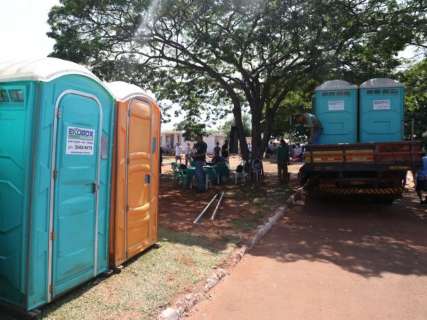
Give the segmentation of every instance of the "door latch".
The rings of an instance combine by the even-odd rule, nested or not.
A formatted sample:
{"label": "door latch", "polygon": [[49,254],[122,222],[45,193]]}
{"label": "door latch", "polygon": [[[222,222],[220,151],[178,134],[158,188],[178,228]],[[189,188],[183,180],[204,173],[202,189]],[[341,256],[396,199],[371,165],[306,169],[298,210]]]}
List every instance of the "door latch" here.
{"label": "door latch", "polygon": [[92,193],[96,193],[98,191],[99,187],[97,183],[95,182],[93,182],[92,185]]}

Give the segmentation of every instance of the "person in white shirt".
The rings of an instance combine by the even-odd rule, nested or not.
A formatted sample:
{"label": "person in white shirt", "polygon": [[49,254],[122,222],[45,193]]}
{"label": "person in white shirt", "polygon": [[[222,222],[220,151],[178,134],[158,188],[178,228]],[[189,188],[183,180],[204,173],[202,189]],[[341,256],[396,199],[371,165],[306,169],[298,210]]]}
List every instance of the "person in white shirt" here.
{"label": "person in white shirt", "polygon": [[181,148],[179,143],[177,143],[175,147],[175,158],[176,162],[182,163],[181,152]]}
{"label": "person in white shirt", "polygon": [[185,154],[185,165],[188,166],[191,161],[191,158],[192,150],[191,146],[189,142],[187,142],[186,147],[184,152]]}

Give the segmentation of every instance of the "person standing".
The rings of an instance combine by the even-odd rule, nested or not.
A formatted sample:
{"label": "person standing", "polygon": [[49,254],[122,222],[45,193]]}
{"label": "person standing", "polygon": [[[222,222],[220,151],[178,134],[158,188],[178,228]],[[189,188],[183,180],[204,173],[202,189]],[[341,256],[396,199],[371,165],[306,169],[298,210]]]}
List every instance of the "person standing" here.
{"label": "person standing", "polygon": [[276,151],[277,157],[278,174],[280,182],[282,183],[284,182],[288,182],[288,175],[289,153],[289,145],[284,141],[286,140],[280,139],[280,144]]}
{"label": "person standing", "polygon": [[181,152],[181,148],[179,143],[177,143],[175,147],[175,159],[178,164],[178,160],[180,164],[182,163]]}
{"label": "person standing", "polygon": [[225,140],[224,143],[221,148],[221,154],[222,158],[226,161],[228,161],[229,153],[229,145],[228,140]]}
{"label": "person standing", "polygon": [[214,157],[220,157],[221,149],[220,145],[219,147],[219,142],[217,141],[213,151],[214,151]]}
{"label": "person standing", "polygon": [[421,205],[422,204],[426,204],[427,202],[425,198],[423,198],[423,192],[427,192],[427,157],[424,153],[422,159],[422,168],[417,172],[416,177],[416,192],[420,200]]}
{"label": "person standing", "polygon": [[312,144],[317,144],[319,143],[319,139],[323,129],[321,124],[319,120],[314,114],[309,113],[305,113],[297,116],[297,122],[301,124],[306,128],[310,130],[309,143]]}
{"label": "person standing", "polygon": [[213,158],[212,159],[211,164],[213,164],[213,165],[217,163],[221,160],[221,147],[219,146],[219,142],[216,142],[216,145],[213,150],[214,154]]}
{"label": "person standing", "polygon": [[191,162],[191,155],[192,149],[190,143],[191,142],[187,142],[186,147],[184,153],[185,151],[185,166],[188,167],[188,166]]}
{"label": "person standing", "polygon": [[206,191],[206,177],[203,168],[204,164],[205,166],[206,159],[207,145],[203,140],[202,134],[197,137],[197,142],[194,146],[194,152],[195,152],[192,157],[195,163],[195,175],[197,184],[197,188],[198,192],[202,192]]}

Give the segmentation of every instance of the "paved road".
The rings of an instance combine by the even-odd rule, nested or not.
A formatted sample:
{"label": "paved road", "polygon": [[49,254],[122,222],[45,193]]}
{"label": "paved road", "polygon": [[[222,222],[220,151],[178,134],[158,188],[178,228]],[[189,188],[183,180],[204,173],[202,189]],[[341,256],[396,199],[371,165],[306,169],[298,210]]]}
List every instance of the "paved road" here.
{"label": "paved road", "polygon": [[250,320],[254,319],[327,320],[341,319],[350,320],[383,320],[427,320],[427,207],[421,207],[412,195],[406,195],[402,201],[392,206],[385,206],[363,203],[325,203],[314,207],[292,210],[252,252],[233,270],[231,275],[213,290],[211,299],[200,304],[190,316],[190,320]]}

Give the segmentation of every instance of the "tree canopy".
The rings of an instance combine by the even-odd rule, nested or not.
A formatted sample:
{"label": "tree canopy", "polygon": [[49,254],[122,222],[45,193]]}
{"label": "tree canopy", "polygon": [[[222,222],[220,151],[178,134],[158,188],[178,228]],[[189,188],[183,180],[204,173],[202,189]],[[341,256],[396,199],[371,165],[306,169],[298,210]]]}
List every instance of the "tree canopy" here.
{"label": "tree canopy", "polygon": [[279,110],[286,113],[292,93],[329,77],[337,77],[356,82],[364,80],[373,75],[386,75],[399,64],[396,54],[408,44],[424,45],[426,38],[426,5],[424,1],[370,0],[218,0],[105,0],[101,1],[61,0],[61,5],[53,8],[48,18],[52,29],[49,34],[56,42],[53,55],[88,64],[102,77],[108,79],[120,77],[145,87],[149,85],[160,97],[182,104],[184,108],[216,118],[222,118],[228,111],[233,113],[244,157],[248,157],[242,114],[246,108],[251,116],[252,153],[257,157],[262,154],[272,133]]}
{"label": "tree canopy", "polygon": [[[423,134],[427,132],[427,59],[424,60],[416,64],[412,67],[404,72],[401,77],[401,81],[406,84],[406,95],[405,104],[407,112],[406,113],[406,120],[407,126],[406,131],[408,135],[412,134],[412,130],[411,125],[414,120],[414,133],[416,138],[418,139],[422,138]],[[427,137],[424,137],[424,140],[427,141]]]}

